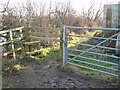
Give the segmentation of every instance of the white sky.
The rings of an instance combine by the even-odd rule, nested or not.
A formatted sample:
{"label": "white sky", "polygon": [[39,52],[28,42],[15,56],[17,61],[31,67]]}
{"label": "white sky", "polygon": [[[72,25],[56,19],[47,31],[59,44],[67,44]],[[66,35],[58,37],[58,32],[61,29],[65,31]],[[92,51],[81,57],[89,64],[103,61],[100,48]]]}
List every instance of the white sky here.
{"label": "white sky", "polygon": [[[117,4],[120,0],[30,0],[32,1],[39,2],[37,3],[41,2],[45,2],[46,4],[47,5],[50,1],[54,3],[55,2],[65,2],[70,1],[72,5],[73,8],[78,12],[79,12],[84,8],[86,10],[90,7],[91,3],[95,1],[96,4],[95,5],[96,8],[95,9],[97,10],[101,1],[102,1],[102,8],[104,4],[113,3],[113,4]],[[26,3],[27,1],[31,1],[29,0],[10,0],[10,5],[17,5],[19,3]],[[1,8],[1,3],[7,2],[9,0],[0,0],[0,11],[2,7]]]}

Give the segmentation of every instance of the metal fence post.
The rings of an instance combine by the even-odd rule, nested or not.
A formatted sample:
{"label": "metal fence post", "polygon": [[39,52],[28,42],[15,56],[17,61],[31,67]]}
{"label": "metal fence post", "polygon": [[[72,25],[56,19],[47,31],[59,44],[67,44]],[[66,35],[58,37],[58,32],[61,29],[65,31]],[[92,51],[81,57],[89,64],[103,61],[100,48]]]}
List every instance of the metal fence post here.
{"label": "metal fence post", "polygon": [[63,33],[63,65],[64,67],[67,61],[67,35],[66,26],[64,26]]}

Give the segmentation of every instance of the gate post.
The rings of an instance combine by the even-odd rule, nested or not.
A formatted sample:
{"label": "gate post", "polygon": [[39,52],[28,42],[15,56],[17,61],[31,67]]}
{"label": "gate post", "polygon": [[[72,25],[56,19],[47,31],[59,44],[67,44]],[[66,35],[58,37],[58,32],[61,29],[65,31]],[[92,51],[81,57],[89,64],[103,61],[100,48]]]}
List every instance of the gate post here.
{"label": "gate post", "polygon": [[0,90],[2,89],[2,45],[0,45]]}
{"label": "gate post", "polygon": [[116,50],[116,55],[119,57],[118,62],[118,88],[120,88],[120,32],[117,37],[116,46],[116,48],[119,50]]}
{"label": "gate post", "polygon": [[63,33],[63,65],[64,67],[67,61],[67,35],[66,26],[64,26]]}
{"label": "gate post", "polygon": [[118,60],[118,87],[120,90],[120,57]]}

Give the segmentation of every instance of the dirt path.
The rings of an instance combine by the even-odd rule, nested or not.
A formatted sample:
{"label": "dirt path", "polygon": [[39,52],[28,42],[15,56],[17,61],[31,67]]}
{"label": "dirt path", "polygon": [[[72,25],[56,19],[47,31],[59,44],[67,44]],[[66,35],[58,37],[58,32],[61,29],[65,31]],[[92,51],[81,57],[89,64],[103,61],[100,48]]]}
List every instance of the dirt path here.
{"label": "dirt path", "polygon": [[3,87],[21,88],[105,88],[116,87],[112,85],[111,84],[111,83],[100,80],[94,79],[90,77],[82,75],[83,74],[77,74],[69,70],[65,70],[58,67],[57,64],[59,64],[55,61],[51,61],[47,60],[48,61],[44,61],[40,64],[34,61],[27,61],[23,62],[22,60],[22,63],[27,67],[23,69],[16,73],[14,73],[8,77],[9,76],[4,75],[3,78],[3,80],[8,80],[10,81],[6,83],[8,84],[3,84]]}

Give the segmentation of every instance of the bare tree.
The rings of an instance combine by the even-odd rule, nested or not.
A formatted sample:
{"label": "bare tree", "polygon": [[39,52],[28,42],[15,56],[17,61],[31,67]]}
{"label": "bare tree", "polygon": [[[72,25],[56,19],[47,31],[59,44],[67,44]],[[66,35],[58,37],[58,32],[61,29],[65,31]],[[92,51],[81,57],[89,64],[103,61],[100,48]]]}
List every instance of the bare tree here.
{"label": "bare tree", "polygon": [[95,9],[94,11],[95,7],[95,0],[92,4],[91,2],[91,5],[88,9],[86,13],[84,10],[84,8],[81,16],[82,18],[80,19],[83,19],[83,25],[89,27],[98,26],[102,25],[101,22],[102,24],[101,19],[102,21],[101,15],[102,17],[103,10],[101,6],[102,6],[102,1],[99,5],[98,11],[97,9],[95,13]]}

